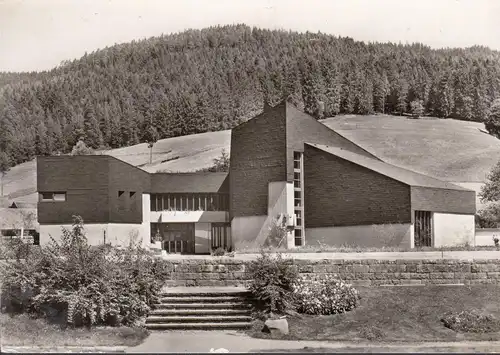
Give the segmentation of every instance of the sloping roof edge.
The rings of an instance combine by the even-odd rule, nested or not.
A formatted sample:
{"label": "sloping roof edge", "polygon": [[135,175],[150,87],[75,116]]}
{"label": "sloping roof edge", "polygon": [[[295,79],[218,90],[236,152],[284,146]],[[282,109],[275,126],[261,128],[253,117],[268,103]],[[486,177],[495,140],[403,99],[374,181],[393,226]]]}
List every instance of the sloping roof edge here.
{"label": "sloping roof edge", "polygon": [[432,177],[390,164],[381,160],[374,160],[346,150],[345,149],[316,144],[307,142],[306,144],[317,149],[319,149],[327,153],[380,174],[410,186],[421,187],[444,189],[450,190],[474,192],[474,190],[467,189],[457,185]]}

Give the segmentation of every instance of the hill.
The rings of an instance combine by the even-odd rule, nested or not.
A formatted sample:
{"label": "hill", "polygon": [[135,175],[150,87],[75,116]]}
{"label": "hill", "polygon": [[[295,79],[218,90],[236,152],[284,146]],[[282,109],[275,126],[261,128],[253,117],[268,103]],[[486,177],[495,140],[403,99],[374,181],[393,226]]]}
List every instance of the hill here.
{"label": "hill", "polygon": [[[478,191],[485,180],[485,176],[500,157],[500,140],[479,131],[484,128],[481,123],[436,119],[418,120],[401,117],[380,115],[374,116],[356,116],[352,115],[325,119],[323,123],[390,163],[445,180],[458,183],[465,187]],[[153,163],[149,164],[150,154],[146,143],[112,150],[104,152],[151,172],[162,171],[191,171],[210,166],[213,159],[219,156],[223,148],[230,152],[230,130],[211,132],[160,140],[155,145],[153,151]],[[36,202],[36,166],[33,160],[14,167],[6,176],[5,192],[20,201]]]}
{"label": "hill", "polygon": [[404,113],[416,107],[427,115],[483,122],[493,98],[500,96],[500,53],[483,47],[434,50],[422,44],[367,43],[320,33],[302,33],[254,28],[242,24],[187,31],[104,48],[43,73],[9,73],[0,75],[0,152],[5,152],[13,165],[29,161],[35,156],[58,152],[67,153],[81,136],[90,147],[113,149],[146,142],[157,134],[160,139],[228,129],[252,116],[260,110],[264,101],[274,104],[285,96],[291,97],[295,104],[319,119],[342,114]]}

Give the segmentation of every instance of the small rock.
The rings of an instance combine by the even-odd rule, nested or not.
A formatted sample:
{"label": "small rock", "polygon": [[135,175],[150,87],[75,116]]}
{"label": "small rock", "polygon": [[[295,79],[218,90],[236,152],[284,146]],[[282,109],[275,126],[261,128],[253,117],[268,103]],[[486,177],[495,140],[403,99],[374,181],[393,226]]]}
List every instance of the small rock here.
{"label": "small rock", "polygon": [[217,349],[211,348],[210,351],[212,353],[229,353],[229,350],[225,349],[226,348],[221,348]]}
{"label": "small rock", "polygon": [[284,318],[280,319],[268,319],[265,323],[262,332],[269,333],[273,335],[276,334],[280,334],[285,335],[289,334],[288,321]]}

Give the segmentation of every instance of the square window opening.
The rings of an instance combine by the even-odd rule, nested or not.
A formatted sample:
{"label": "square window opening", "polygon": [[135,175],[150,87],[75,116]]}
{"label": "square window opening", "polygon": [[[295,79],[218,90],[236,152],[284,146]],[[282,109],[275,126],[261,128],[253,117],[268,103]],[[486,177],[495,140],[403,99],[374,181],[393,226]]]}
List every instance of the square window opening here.
{"label": "square window opening", "polygon": [[118,191],[118,197],[121,197],[124,193],[124,191]]}
{"label": "square window opening", "polygon": [[54,193],[54,201],[66,201],[66,193],[61,193],[57,192],[59,193]]}
{"label": "square window opening", "polygon": [[43,192],[39,195],[41,196],[41,200],[44,201],[52,201],[53,199],[53,193],[45,192]]}

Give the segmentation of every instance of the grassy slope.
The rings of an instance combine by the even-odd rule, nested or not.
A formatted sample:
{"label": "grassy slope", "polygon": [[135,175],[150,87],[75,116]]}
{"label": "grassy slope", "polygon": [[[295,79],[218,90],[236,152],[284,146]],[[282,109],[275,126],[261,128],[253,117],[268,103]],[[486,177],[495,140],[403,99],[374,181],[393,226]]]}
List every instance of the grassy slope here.
{"label": "grassy slope", "polygon": [[[391,116],[340,116],[322,121],[328,126],[389,162],[410,169],[453,182],[463,182],[465,186],[478,190],[485,177],[500,155],[500,141],[480,131],[484,125],[477,123],[452,120],[416,120]],[[161,140],[153,148],[153,164],[149,164],[149,150],[145,144],[111,150],[107,153],[152,172],[159,170],[188,171],[210,166],[213,158],[218,156],[224,147],[229,153],[230,143],[230,131],[220,131]],[[35,162],[28,162],[15,167],[6,175],[5,194],[18,192],[25,195],[16,200],[36,202],[36,178],[35,174],[36,166]]]}
{"label": "grassy slope", "polygon": [[[361,304],[357,309],[343,314],[327,316],[309,316],[305,315],[301,318],[288,318],[290,334],[275,338],[290,339],[315,340],[400,342],[475,340],[500,340],[500,333],[470,333],[460,334],[445,327],[441,322],[441,318],[449,312],[457,312],[474,309],[500,318],[500,302],[498,302],[498,287],[494,285],[479,285],[471,287],[457,286],[400,287],[373,287],[369,288],[359,287],[361,297]],[[271,336],[261,331],[263,325],[261,321],[257,321],[250,332],[253,336],[261,338],[270,338]]]}

